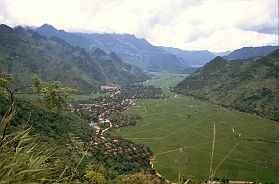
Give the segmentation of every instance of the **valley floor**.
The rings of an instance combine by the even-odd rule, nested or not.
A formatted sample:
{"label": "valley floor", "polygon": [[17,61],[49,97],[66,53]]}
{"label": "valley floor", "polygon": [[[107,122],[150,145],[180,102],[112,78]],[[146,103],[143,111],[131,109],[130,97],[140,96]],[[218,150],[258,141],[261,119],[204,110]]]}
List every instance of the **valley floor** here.
{"label": "valley floor", "polygon": [[209,173],[212,148],[213,128],[214,124],[216,125],[216,136],[214,153],[212,165],[212,172],[219,177],[226,177],[232,180],[242,180],[260,182],[271,182],[278,183],[277,156],[277,128],[276,122],[245,113],[230,111],[209,103],[196,100],[191,97],[176,94],[169,91],[169,87],[174,85],[185,77],[185,75],[164,73],[154,73],[161,79],[151,80],[146,82],[147,85],[151,84],[162,88],[164,92],[170,98],[156,100],[152,99],[139,100],[136,105],[131,107],[123,113],[132,114],[140,114],[143,118],[138,122],[136,126],[125,127],[115,131],[122,136],[122,137],[147,146],[154,152],[154,161],[155,169],[162,175],[170,180],[174,180],[178,178],[179,173],[192,176],[198,180],[207,180]]}

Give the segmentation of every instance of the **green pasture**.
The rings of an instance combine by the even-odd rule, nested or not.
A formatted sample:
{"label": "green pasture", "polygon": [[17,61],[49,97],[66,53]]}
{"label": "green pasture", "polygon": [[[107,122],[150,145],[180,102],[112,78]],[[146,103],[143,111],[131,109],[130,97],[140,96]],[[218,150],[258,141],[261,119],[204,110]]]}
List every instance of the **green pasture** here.
{"label": "green pasture", "polygon": [[154,152],[155,158],[155,169],[168,179],[175,180],[178,176],[179,172],[186,175],[190,175],[199,180],[206,180],[209,174],[212,149],[213,131],[214,123],[216,128],[215,148],[213,154],[212,171],[219,177],[227,177],[231,180],[242,180],[260,182],[269,182],[278,183],[277,179],[278,175],[277,164],[277,126],[275,122],[248,114],[235,111],[231,111],[209,103],[196,100],[191,97],[176,94],[168,91],[169,87],[174,85],[186,76],[166,73],[155,73],[160,79],[151,80],[145,83],[163,87],[164,92],[170,97],[162,100],[147,99],[138,101],[135,106],[130,107],[125,113],[132,113],[141,114],[143,118],[134,126],[123,128],[117,131],[122,137],[147,146]]}

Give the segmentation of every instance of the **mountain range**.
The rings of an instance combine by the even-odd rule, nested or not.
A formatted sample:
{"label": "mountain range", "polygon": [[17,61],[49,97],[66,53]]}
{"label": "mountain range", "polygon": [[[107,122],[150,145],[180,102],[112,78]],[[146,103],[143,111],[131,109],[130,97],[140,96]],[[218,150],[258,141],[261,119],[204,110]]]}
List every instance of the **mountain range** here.
{"label": "mountain range", "polygon": [[277,89],[278,79],[278,64],[279,50],[276,50],[266,56],[256,57],[245,60],[238,60],[230,61],[226,60],[221,57],[217,57],[196,71],[173,88],[174,91],[208,101],[227,107],[233,108],[244,112],[253,113],[260,116],[274,120],[278,120],[277,111],[277,99],[278,93]]}
{"label": "mountain range", "polygon": [[95,52],[89,53],[83,48],[79,47],[75,47],[58,37],[48,37],[43,36],[38,33],[31,30],[27,31],[20,27],[14,29],[8,26],[2,24],[0,27],[0,72],[7,72],[13,74],[15,78],[15,82],[16,86],[29,86],[32,82],[32,74],[39,74],[44,80],[51,81],[56,80],[60,81],[66,86],[76,88],[82,93],[89,93],[99,89],[100,85],[109,84],[117,84],[141,82],[149,78],[147,75],[143,73],[140,69],[123,61],[114,53],[108,54],[100,49],[95,50]]}
{"label": "mountain range", "polygon": [[[67,86],[79,89],[83,93],[87,93],[98,90],[100,85],[115,84],[121,84],[145,81],[149,77],[143,73],[141,69],[149,71],[188,72],[192,72],[194,67],[199,67],[205,64],[219,53],[213,53],[206,50],[202,51],[190,51],[167,47],[155,47],[144,39],[139,39],[133,35],[125,34],[71,33],[59,30],[48,24],[45,24],[38,28],[26,28],[18,27],[14,28],[4,25],[0,25],[0,72],[8,72],[14,74],[16,81],[16,85],[21,86],[31,84],[32,80],[31,76],[36,73],[42,76],[46,81],[57,80],[62,82]],[[264,55],[279,47],[273,46],[268,46],[264,47],[246,48],[237,49],[223,58],[235,58],[242,59],[260,55]],[[228,52],[218,54],[222,55]]]}
{"label": "mountain range", "polygon": [[59,30],[49,24],[45,24],[40,27],[31,29],[49,38],[53,36],[59,37],[74,46],[78,46],[87,50],[89,53],[94,52],[97,47],[107,52],[114,52],[123,60],[144,70],[149,71],[163,71],[189,73],[193,71],[193,68],[197,68],[202,66],[217,56],[221,56],[229,60],[238,59],[247,59],[251,57],[265,55],[273,51],[278,47],[274,46],[252,47],[246,47],[238,49],[232,52],[231,51],[221,52],[211,52],[207,50],[202,50],[198,51],[192,50],[183,50],[178,48],[168,47],[158,47],[153,45],[143,38],[137,38],[136,36],[129,34],[97,33],[67,32],[63,30]]}
{"label": "mountain range", "polygon": [[168,52],[173,54],[182,59],[182,60],[190,65],[195,68],[197,67],[201,67],[202,66],[216,57],[216,55],[207,50],[196,51],[184,50],[176,48],[170,47],[164,47],[162,46],[160,47]]}
{"label": "mountain range", "polygon": [[268,54],[272,52],[277,49],[278,49],[278,46],[264,46],[260,47],[245,47],[235,50],[229,54],[224,56],[223,57],[228,60],[246,59],[253,57],[259,56],[263,56]]}
{"label": "mountain range", "polygon": [[164,49],[154,46],[144,39],[140,39],[130,34],[110,34],[88,33],[71,32],[67,32],[63,30],[58,30],[52,26],[47,24],[45,24],[40,27],[33,30],[49,38],[53,36],[59,37],[74,46],[78,46],[85,49],[89,52],[94,52],[96,48],[100,48],[106,52],[115,52],[121,59],[141,68],[141,69],[149,71],[159,71],[163,70],[173,72],[185,72],[192,69],[189,65],[178,58],[174,55],[167,52]]}

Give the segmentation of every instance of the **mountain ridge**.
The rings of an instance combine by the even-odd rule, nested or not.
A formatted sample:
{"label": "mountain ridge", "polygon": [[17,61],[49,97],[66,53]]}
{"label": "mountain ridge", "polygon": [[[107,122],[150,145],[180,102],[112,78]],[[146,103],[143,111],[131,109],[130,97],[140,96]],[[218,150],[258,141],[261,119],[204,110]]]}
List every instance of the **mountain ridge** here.
{"label": "mountain ridge", "polygon": [[174,55],[169,53],[164,50],[149,43],[146,39],[142,38],[138,38],[133,35],[129,34],[112,34],[104,33],[106,34],[94,33],[68,32],[62,30],[58,30],[52,26],[45,23],[44,25],[34,30],[47,37],[56,36],[61,38],[73,45],[85,48],[88,51],[93,53],[96,48],[100,48],[106,52],[115,52],[121,59],[141,68],[141,69],[151,71],[158,71],[162,70],[174,72],[185,72],[189,70],[191,71],[191,67],[186,63],[181,63],[182,61]]}
{"label": "mountain ridge", "polygon": [[278,46],[261,46],[259,47],[243,47],[239,49],[234,50],[234,51],[229,54],[224,56],[225,59],[231,60],[244,59],[248,59],[252,57],[261,56],[267,55],[268,54],[272,52],[277,49],[278,49]]}
{"label": "mountain ridge", "polygon": [[266,118],[274,120],[278,120],[277,111],[277,99],[278,93],[277,88],[278,70],[278,64],[279,50],[276,50],[266,56],[257,57],[244,60],[240,60],[228,61],[221,57],[217,57],[198,70],[178,84],[173,89],[174,91],[180,93],[196,97],[197,98],[209,101],[223,106],[254,114]]}

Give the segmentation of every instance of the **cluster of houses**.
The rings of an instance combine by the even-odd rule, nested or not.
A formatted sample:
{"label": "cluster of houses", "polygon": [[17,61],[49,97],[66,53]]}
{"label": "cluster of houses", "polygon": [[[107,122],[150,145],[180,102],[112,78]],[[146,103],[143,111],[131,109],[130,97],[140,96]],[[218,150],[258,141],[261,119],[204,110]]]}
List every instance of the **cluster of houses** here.
{"label": "cluster of houses", "polygon": [[86,111],[99,117],[97,122],[91,120],[89,124],[91,127],[95,128],[96,132],[96,134],[100,134],[104,133],[104,130],[109,130],[106,128],[110,128],[112,127],[110,119],[110,116],[116,112],[121,112],[127,109],[128,109],[129,106],[134,105],[135,105],[136,101],[136,99],[125,98],[121,98],[123,97],[118,95],[122,92],[118,90],[114,90],[117,88],[113,88],[113,91],[110,96],[100,97],[93,100],[89,103],[90,102],[84,103],[80,103],[76,109],[78,111],[82,111],[80,110]]}
{"label": "cluster of houses", "polygon": [[76,114],[81,116],[89,121],[89,125],[95,129],[96,135],[92,137],[91,144],[92,153],[95,153],[99,155],[98,157],[107,158],[116,158],[125,160],[125,163],[130,163],[132,168],[135,163],[129,161],[136,161],[143,167],[152,169],[149,164],[149,159],[152,154],[150,150],[144,146],[135,144],[119,137],[113,137],[111,134],[103,134],[113,128],[117,128],[136,124],[136,121],[141,117],[138,115],[130,115],[122,114],[121,112],[128,109],[131,106],[136,104],[137,99],[142,98],[164,98],[161,89],[149,86],[136,86],[132,85],[119,88],[120,87],[113,87],[103,86],[102,91],[106,93],[107,95],[84,101],[73,104],[72,108]]}
{"label": "cluster of houses", "polygon": [[[95,128],[97,134],[102,134],[106,131],[113,127],[117,128],[122,126],[122,124],[128,126],[126,125],[134,124],[135,117],[123,117],[118,113],[127,110],[130,106],[135,105],[137,99],[142,98],[165,98],[160,88],[157,88],[153,86],[133,85],[125,85],[120,87],[118,86],[101,86],[101,92],[108,94],[105,96],[101,96],[97,98],[77,104],[74,109],[80,114],[83,113],[88,115],[88,118],[92,116],[96,117],[95,121],[89,120],[91,127]],[[114,125],[114,124],[110,119],[113,115],[115,122],[119,123]],[[123,123],[118,121],[128,121]],[[117,115],[122,117],[115,118]]]}

